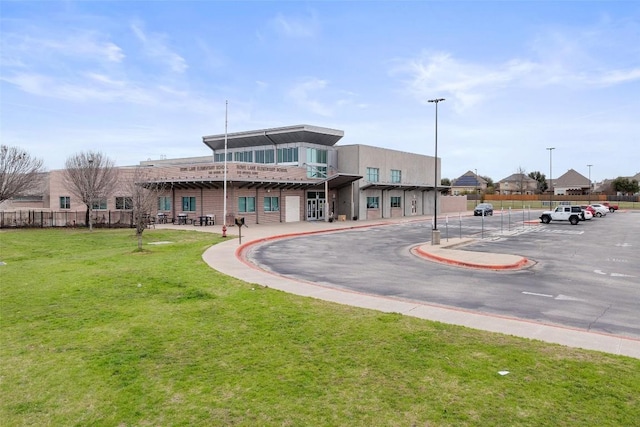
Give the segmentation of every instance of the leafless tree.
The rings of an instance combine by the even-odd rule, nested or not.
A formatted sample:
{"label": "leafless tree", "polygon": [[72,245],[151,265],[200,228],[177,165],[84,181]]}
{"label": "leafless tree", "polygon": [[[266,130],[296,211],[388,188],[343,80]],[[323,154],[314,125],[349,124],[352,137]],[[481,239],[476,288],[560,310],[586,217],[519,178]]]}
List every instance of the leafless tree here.
{"label": "leafless tree", "polygon": [[44,170],[42,160],[31,156],[30,154],[18,147],[13,146],[1,145],[0,148],[0,203],[4,201],[26,193],[33,189],[37,189],[41,183]]}
{"label": "leafless tree", "polygon": [[66,168],[63,175],[65,184],[70,192],[81,200],[87,207],[86,219],[91,232],[92,230],[92,212],[94,204],[99,204],[101,200],[106,199],[114,190],[118,181],[118,173],[113,161],[100,152],[89,151],[77,153],[66,160]]}
{"label": "leafless tree", "polygon": [[139,166],[127,174],[126,182],[124,186],[127,192],[132,198],[133,219],[136,229],[136,233],[138,244],[138,249],[142,250],[142,235],[147,226],[154,221],[152,216],[157,208],[158,197],[164,190],[164,184],[155,182],[150,174],[148,169]]}

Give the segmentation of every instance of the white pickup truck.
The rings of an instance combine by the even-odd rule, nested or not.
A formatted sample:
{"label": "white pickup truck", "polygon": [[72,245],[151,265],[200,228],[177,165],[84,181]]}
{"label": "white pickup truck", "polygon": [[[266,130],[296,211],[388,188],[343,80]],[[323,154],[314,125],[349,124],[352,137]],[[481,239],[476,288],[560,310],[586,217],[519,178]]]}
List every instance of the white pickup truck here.
{"label": "white pickup truck", "polygon": [[580,221],[585,219],[584,214],[580,206],[570,206],[565,205],[561,206],[557,206],[555,210],[551,211],[543,211],[540,217],[541,222],[547,224],[551,222],[552,220],[557,221],[569,221],[572,225],[576,225]]}

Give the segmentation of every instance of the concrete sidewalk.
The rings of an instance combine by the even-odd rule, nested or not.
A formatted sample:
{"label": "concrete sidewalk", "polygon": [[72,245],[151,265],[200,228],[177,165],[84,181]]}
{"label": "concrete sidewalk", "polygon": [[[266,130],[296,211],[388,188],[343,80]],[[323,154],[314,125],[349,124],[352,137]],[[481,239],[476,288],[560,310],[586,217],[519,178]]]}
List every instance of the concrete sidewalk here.
{"label": "concrete sidewalk", "polygon": [[[225,274],[245,281],[299,295],[365,308],[388,312],[395,312],[420,318],[570,346],[575,347],[640,358],[640,340],[545,324],[519,319],[468,311],[456,308],[337,289],[309,282],[294,280],[265,271],[246,261],[244,255],[252,246],[276,239],[318,233],[337,232],[353,229],[419,221],[431,221],[427,216],[409,219],[345,222],[302,222],[265,225],[252,225],[241,230],[242,245],[239,241],[237,227],[227,227],[228,241],[214,245],[203,254],[204,261],[213,268]],[[475,239],[450,239],[435,246],[427,242],[414,248],[414,253],[425,258],[425,262],[436,261],[472,268],[509,269],[525,268],[529,263],[528,259],[508,254],[495,254],[466,251],[460,248]],[[222,233],[221,226],[202,226],[163,224],[156,227],[216,233]]]}

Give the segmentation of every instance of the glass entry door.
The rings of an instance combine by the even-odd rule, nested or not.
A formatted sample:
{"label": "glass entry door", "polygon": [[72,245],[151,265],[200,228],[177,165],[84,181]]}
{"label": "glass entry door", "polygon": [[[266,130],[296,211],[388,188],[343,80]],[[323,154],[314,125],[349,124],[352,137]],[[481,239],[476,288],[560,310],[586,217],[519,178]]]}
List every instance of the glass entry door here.
{"label": "glass entry door", "polygon": [[306,217],[308,221],[317,220],[324,220],[325,202],[326,204],[325,196],[324,192],[315,191],[311,191],[307,193],[307,202]]}

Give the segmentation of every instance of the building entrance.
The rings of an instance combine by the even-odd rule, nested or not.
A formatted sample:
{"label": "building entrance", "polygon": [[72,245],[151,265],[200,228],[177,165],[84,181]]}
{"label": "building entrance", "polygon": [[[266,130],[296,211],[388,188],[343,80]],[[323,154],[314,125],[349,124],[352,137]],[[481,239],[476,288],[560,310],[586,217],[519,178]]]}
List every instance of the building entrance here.
{"label": "building entrance", "polygon": [[325,192],[321,191],[308,191],[307,194],[307,202],[306,217],[307,221],[320,220],[324,220],[325,218],[324,211],[325,213],[325,205],[326,201],[325,196]]}

